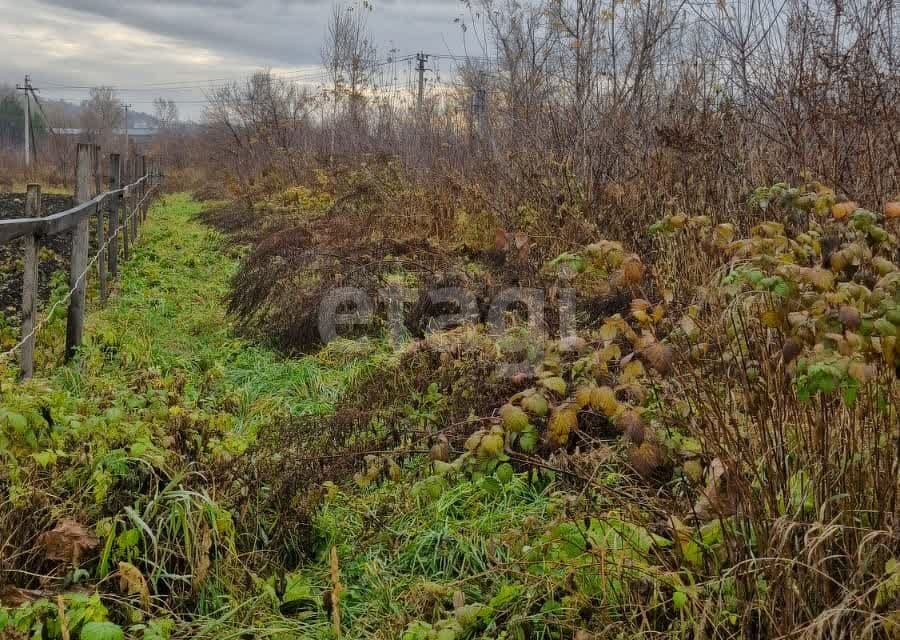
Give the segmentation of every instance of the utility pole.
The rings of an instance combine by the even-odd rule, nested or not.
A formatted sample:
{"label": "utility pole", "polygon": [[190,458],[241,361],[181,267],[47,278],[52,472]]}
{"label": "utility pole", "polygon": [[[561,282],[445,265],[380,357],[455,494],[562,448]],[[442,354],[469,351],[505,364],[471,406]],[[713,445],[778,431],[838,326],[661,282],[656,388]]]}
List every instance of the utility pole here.
{"label": "utility pole", "polygon": [[424,98],[424,73],[426,70],[425,65],[429,56],[421,52],[416,54],[416,58],[418,63],[416,70],[418,73],[418,84],[417,107],[417,113],[421,116],[423,112]]}
{"label": "utility pole", "polygon": [[25,166],[30,168],[31,162],[31,149],[32,145],[31,134],[31,112],[30,103],[31,93],[34,89],[31,85],[30,75],[25,75],[24,85],[17,85],[16,89],[24,92],[25,98],[25,120],[24,125],[25,133],[24,137],[25,143]]}

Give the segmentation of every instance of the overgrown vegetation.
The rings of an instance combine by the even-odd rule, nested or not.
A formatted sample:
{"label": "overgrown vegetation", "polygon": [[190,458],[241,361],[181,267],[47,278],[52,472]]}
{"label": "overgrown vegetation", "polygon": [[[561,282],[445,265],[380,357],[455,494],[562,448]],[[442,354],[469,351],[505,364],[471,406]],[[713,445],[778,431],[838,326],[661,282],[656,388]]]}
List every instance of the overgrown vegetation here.
{"label": "overgrown vegetation", "polygon": [[[898,629],[900,540],[896,527],[900,464],[897,365],[897,203],[867,210],[818,184],[774,185],[748,194],[748,215],[761,221],[746,230],[706,217],[671,213],[645,229],[647,257],[602,236],[560,252],[554,242],[498,231],[468,245],[403,224],[404,204],[416,188],[377,177],[386,196],[354,199],[373,174],[370,167],[310,176],[310,181],[246,211],[240,203],[212,205],[202,216],[231,239],[201,227],[199,204],[175,195],[157,206],[117,296],[91,317],[88,342],[74,367],[58,366],[60,320],[51,323],[37,362],[49,376],[20,386],[7,371],[3,392],[3,628],[10,637],[221,637],[225,636],[434,638],[709,636],[891,637]],[[281,334],[273,317],[302,322],[326,278],[376,292],[392,285],[426,286],[450,282],[473,293],[478,313],[445,327],[429,322],[450,309],[409,298],[404,332],[394,333],[385,304],[376,308],[371,323],[323,346],[305,334]],[[496,291],[513,282],[554,287],[546,319],[557,314],[567,287],[575,290],[578,335],[567,335],[558,321],[536,326],[522,307],[510,307],[499,335],[484,308]],[[305,356],[289,361],[234,336],[221,307],[227,297],[244,330]],[[348,259],[283,264],[313,247]],[[247,306],[258,280],[272,292]],[[364,262],[366,278],[347,277]],[[477,224],[462,216],[458,230]]]}
{"label": "overgrown vegetation", "polygon": [[[10,369],[4,370],[0,440],[4,460],[2,476],[4,506],[0,518],[3,543],[2,598],[5,606],[26,602],[22,608],[0,612],[3,637],[121,637],[121,627],[148,638],[164,637],[191,619],[181,619],[175,627],[173,613],[213,616],[227,597],[240,592],[243,582],[231,583],[248,535],[238,511],[229,511],[229,497],[216,486],[216,474],[253,442],[259,429],[294,416],[330,413],[343,388],[381,362],[387,352],[376,342],[352,345],[354,359],[336,345],[312,358],[292,362],[233,338],[219,304],[236,261],[220,251],[222,241],[193,220],[200,207],[183,196],[170,198],[154,208],[142,242],[121,277],[122,287],[106,307],[91,316],[87,342],[75,367],[57,367],[65,319],[53,320],[39,340],[38,368],[49,375],[20,385]],[[112,619],[118,632],[89,626]],[[103,598],[89,594],[99,588]]]}
{"label": "overgrown vegetation", "polygon": [[[264,458],[277,450],[287,455],[263,473],[281,514],[300,485],[317,477],[335,482],[356,468],[356,483],[365,488],[387,482],[395,499],[402,466],[427,452],[430,464],[406,481],[435,498],[468,481],[501,494],[512,477],[539,484],[550,473],[549,490],[574,507],[557,518],[539,520],[535,540],[513,528],[516,540],[546,548],[563,529],[582,542],[560,561],[559,574],[532,575],[534,556],[508,557],[487,573],[529,593],[537,584],[541,606],[565,603],[551,627],[566,636],[626,624],[630,634],[712,635],[889,637],[896,630],[897,499],[900,465],[896,339],[898,306],[896,201],[870,211],[813,182],[797,186],[777,184],[748,193],[745,218],[757,221],[742,235],[735,223],[673,213],[648,226],[645,240],[652,248],[647,262],[618,242],[599,238],[542,262],[539,251],[512,251],[516,238],[500,231],[488,237],[494,246],[469,262],[469,271],[517,273],[515,281],[573,287],[582,301],[600,296],[608,306],[577,307],[578,337],[546,338],[514,313],[501,336],[479,327],[483,313],[455,330],[432,332],[412,343],[390,377],[380,377],[352,392],[323,435],[317,426],[300,425],[301,441],[285,451],[286,431],[261,444]],[[408,637],[490,637],[498,630],[527,637],[544,632],[496,614],[482,596],[484,618],[471,627],[444,618],[452,606],[407,626]],[[610,521],[646,541],[636,555],[608,543]],[[404,213],[382,208],[378,227],[355,223],[354,243],[367,242]],[[270,239],[263,238],[235,282],[265,272]],[[459,247],[430,236],[432,250],[452,259]],[[396,530],[378,514],[372,528],[396,541]],[[355,283],[373,294],[387,283],[380,271],[373,280]],[[478,281],[456,278],[480,302],[486,297]],[[325,236],[313,230],[300,246],[319,247]],[[579,574],[585,562],[600,573],[592,582]],[[429,277],[413,265],[406,280]],[[336,447],[345,454],[309,455]],[[520,363],[514,374],[503,368],[509,361]],[[414,297],[406,321],[420,309]],[[277,290],[289,301],[290,283]],[[295,282],[304,291],[316,279]],[[311,273],[331,273],[333,264]],[[281,299],[266,302],[279,310]]]}
{"label": "overgrown vegetation", "polygon": [[[375,638],[412,640],[645,638],[900,638],[900,204],[896,32],[889,3],[608,3],[586,0],[521,3],[465,2],[486,57],[465,59],[453,88],[427,95],[417,110],[374,87],[378,60],[359,12],[335,9],[325,53],[330,88],[317,97],[268,72],[215,89],[202,131],[169,142],[180,153],[168,187],[195,190],[160,203],[109,307],[93,312],[86,345],[72,366],[59,362],[64,320],[52,317],[39,342],[38,379],[23,385],[6,369],[0,389],[0,633],[13,638]],[[342,315],[349,325],[323,330],[322,310]],[[16,323],[1,322],[0,344],[15,343]],[[64,278],[57,275],[51,301],[65,293]]]}

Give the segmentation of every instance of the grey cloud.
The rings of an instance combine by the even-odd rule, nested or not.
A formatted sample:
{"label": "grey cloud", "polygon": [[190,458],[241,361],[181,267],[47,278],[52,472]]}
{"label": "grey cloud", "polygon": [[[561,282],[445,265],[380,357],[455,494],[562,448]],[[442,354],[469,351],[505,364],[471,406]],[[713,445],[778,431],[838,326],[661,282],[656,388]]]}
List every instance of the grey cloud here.
{"label": "grey cloud", "polygon": [[[319,64],[321,47],[332,0],[159,0],[155,2],[123,0],[0,0],[0,12],[7,24],[0,24],[0,84],[18,83],[27,72],[43,87],[46,99],[63,98],[76,102],[87,96],[84,90],[59,88],[70,85],[111,85],[122,89],[120,97],[145,109],[156,95],[152,90],[128,91],[133,86],[189,80],[203,85],[205,78],[236,78],[253,68],[308,69]],[[369,27],[381,58],[394,48],[403,56],[421,50],[437,53],[461,53],[464,49],[460,28],[453,19],[466,14],[461,0],[374,0],[374,9],[369,15]],[[121,24],[152,36],[119,42],[90,34],[92,39],[76,36],[93,24]],[[202,112],[204,86],[196,86],[191,90],[160,90],[158,95],[175,99],[187,117],[199,117]],[[468,50],[475,52],[470,37]]]}
{"label": "grey cloud", "polygon": [[[188,2],[163,1],[154,3],[107,0],[44,0],[43,5],[109,19],[198,47],[206,48],[221,55],[235,54],[257,60],[262,64],[285,66],[315,64],[320,61],[321,43],[331,3],[326,0],[311,0],[266,2],[261,0],[192,0]],[[463,5],[455,0],[375,0],[375,10],[370,14],[369,23],[374,39],[381,49],[387,49],[389,41],[395,46],[412,51],[425,48],[445,50],[444,41],[459,43],[459,32],[452,20],[463,12]]]}

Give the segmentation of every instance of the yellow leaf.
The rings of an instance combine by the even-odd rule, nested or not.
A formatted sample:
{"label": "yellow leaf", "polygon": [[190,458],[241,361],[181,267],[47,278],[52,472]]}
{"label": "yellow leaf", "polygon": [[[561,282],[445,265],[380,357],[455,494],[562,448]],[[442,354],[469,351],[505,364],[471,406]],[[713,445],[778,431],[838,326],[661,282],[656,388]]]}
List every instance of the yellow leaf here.
{"label": "yellow leaf", "polygon": [[631,360],[624,368],[620,377],[619,382],[625,384],[636,381],[645,375],[643,364],[638,360]]}
{"label": "yellow leaf", "polygon": [[601,340],[608,341],[614,340],[618,335],[621,323],[621,317],[617,315],[608,318],[601,327],[599,331],[599,336]]}
{"label": "yellow leaf", "polygon": [[150,605],[150,595],[148,586],[146,580],[139,569],[133,565],[127,562],[118,562],[118,568],[120,589],[130,595],[139,595],[142,607],[146,610]]}

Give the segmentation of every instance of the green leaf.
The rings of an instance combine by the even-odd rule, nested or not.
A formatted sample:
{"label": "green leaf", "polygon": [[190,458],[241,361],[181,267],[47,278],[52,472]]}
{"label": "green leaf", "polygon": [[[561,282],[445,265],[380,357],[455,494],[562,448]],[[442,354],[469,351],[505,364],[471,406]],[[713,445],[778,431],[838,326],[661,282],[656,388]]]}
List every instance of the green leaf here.
{"label": "green leaf", "polygon": [[44,451],[38,452],[31,454],[32,459],[34,459],[37,464],[43,468],[55,464],[58,458],[57,453],[51,450],[46,450]]}
{"label": "green leaf", "polygon": [[687,594],[683,591],[679,590],[675,590],[673,594],[673,605],[676,611],[680,611],[686,606],[687,602]]}
{"label": "green leaf", "polygon": [[494,609],[502,609],[518,600],[525,588],[521,585],[515,584],[504,584],[493,598],[487,604]]}
{"label": "green leaf", "polygon": [[104,412],[104,416],[106,420],[109,425],[115,425],[122,421],[123,417],[123,411],[116,407],[111,407]]}
{"label": "green leaf", "polygon": [[117,539],[117,543],[120,548],[124,549],[136,546],[140,539],[140,531],[136,528],[132,528],[122,532]]}
{"label": "green leaf", "polygon": [[860,383],[856,380],[848,377],[841,385],[842,396],[846,405],[851,407],[854,405],[858,395]]}
{"label": "green leaf", "polygon": [[290,574],[286,576],[286,587],[281,601],[288,602],[299,600],[315,600],[315,595],[307,579],[299,574]]}
{"label": "green leaf", "polygon": [[878,585],[876,593],[875,603],[877,608],[882,609],[895,602],[900,593],[900,574],[896,573],[892,573]]}
{"label": "green leaf", "polygon": [[514,470],[512,466],[508,463],[504,463],[499,466],[495,472],[495,475],[499,482],[503,484],[507,484],[513,479],[514,475]]}
{"label": "green leaf", "polygon": [[808,513],[813,511],[815,507],[813,488],[812,482],[805,470],[800,470],[790,477],[788,481],[789,497],[789,509],[791,513],[802,512]]}
{"label": "green leaf", "polygon": [[27,419],[21,414],[13,412],[7,412],[5,417],[8,425],[16,432],[20,434],[24,433],[28,426]]}
{"label": "green leaf", "polygon": [[534,426],[528,425],[521,433],[519,437],[519,448],[525,453],[529,453],[533,451],[537,444],[539,438],[538,433]]}
{"label": "green leaf", "polygon": [[124,632],[122,628],[115,624],[110,622],[89,622],[83,627],[79,636],[81,640],[124,640]]}
{"label": "green leaf", "polygon": [[490,495],[498,495],[502,490],[502,485],[497,479],[491,476],[487,476],[482,479],[479,484],[481,490]]}
{"label": "green leaf", "polygon": [[686,453],[693,454],[702,454],[702,446],[700,442],[696,438],[690,437],[685,437],[681,443],[681,450]]}

